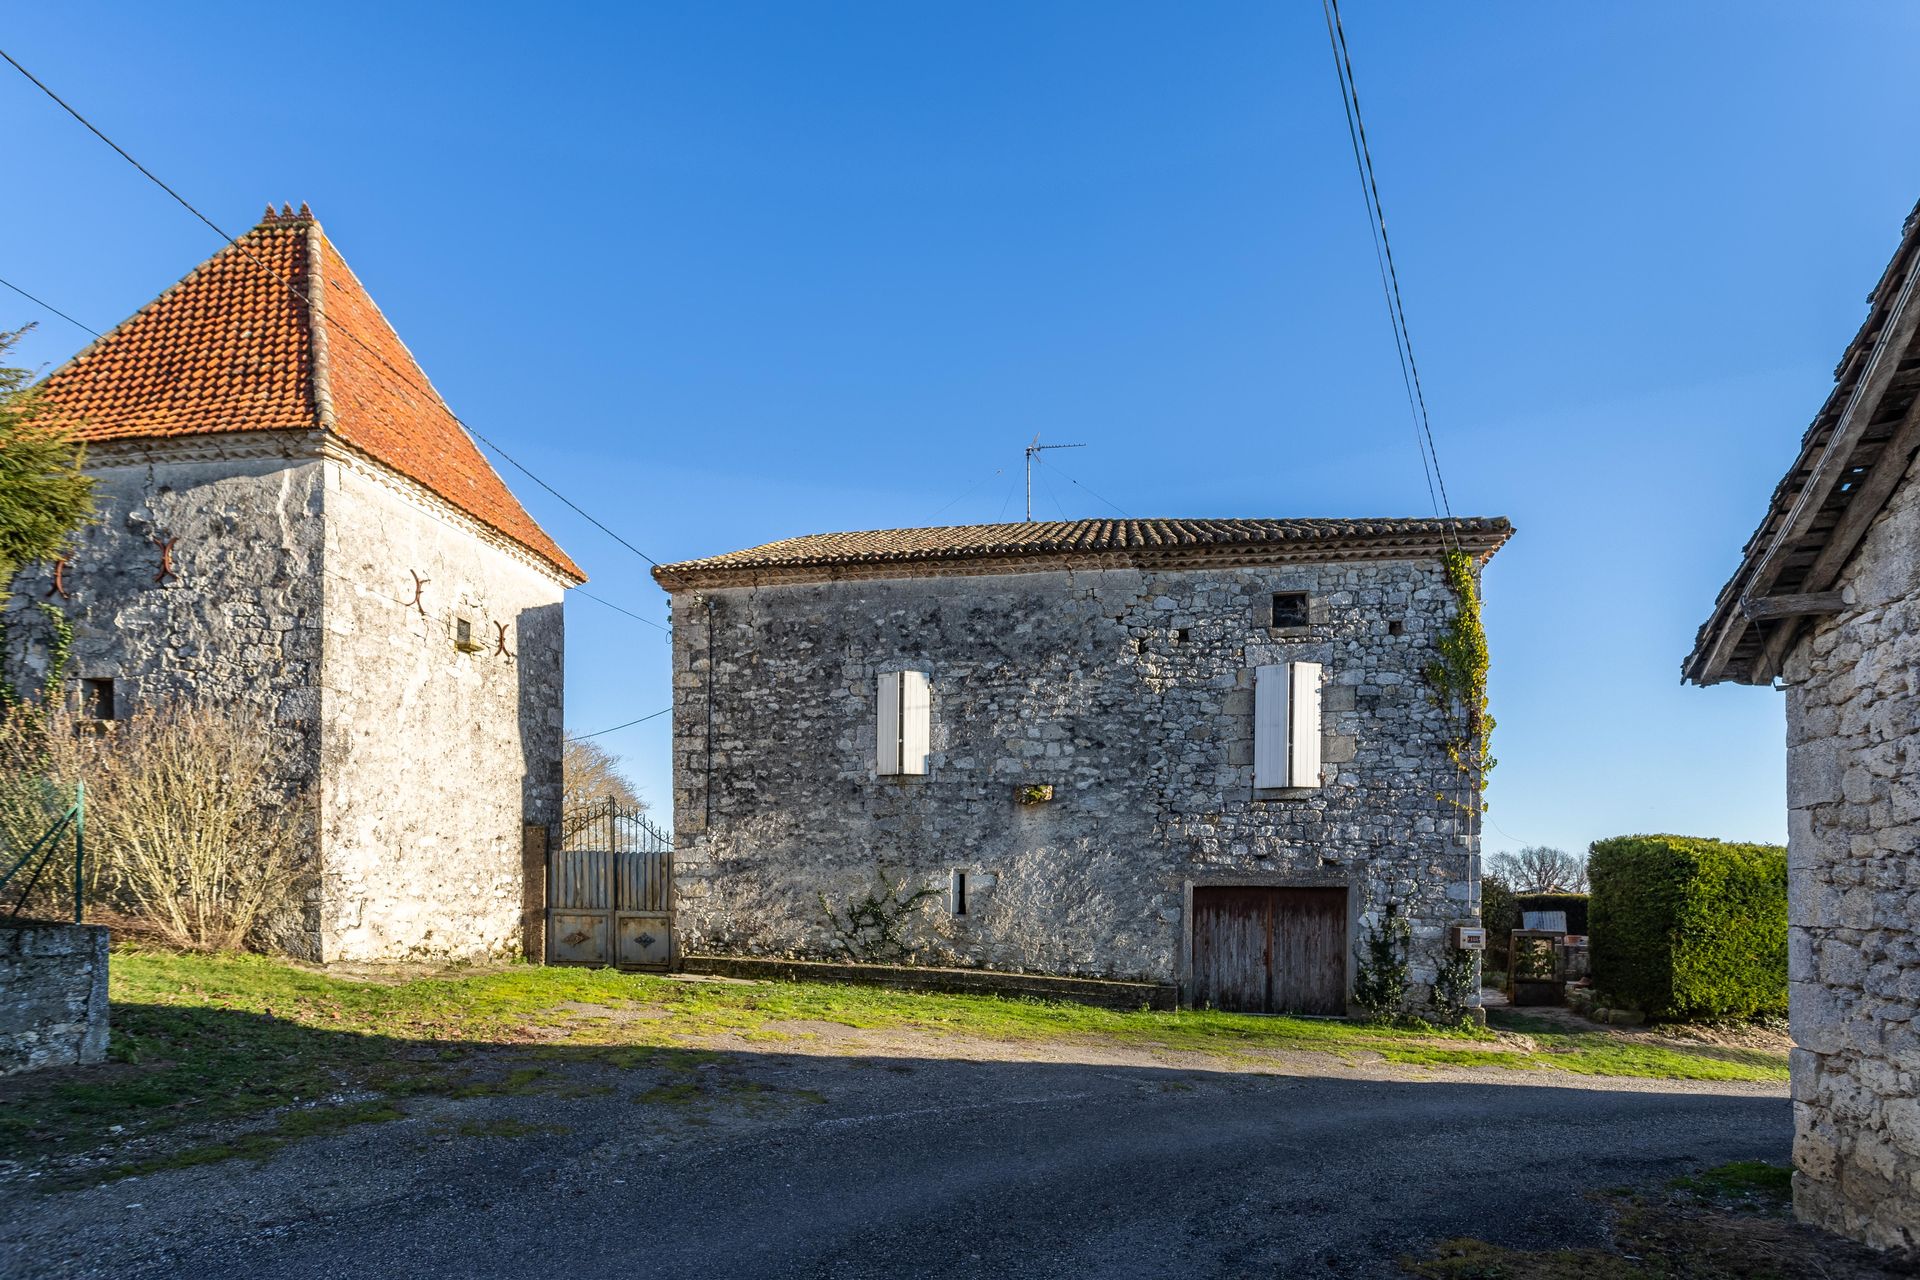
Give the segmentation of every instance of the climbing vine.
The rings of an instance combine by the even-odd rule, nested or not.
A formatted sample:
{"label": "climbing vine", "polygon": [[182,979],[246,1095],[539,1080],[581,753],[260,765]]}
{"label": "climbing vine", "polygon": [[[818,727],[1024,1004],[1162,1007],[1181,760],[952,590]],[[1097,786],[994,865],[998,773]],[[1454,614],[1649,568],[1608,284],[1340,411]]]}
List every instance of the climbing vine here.
{"label": "climbing vine", "polygon": [[[1464,776],[1461,793],[1478,796],[1496,762],[1488,750],[1495,723],[1487,708],[1488,647],[1481,616],[1481,601],[1471,556],[1457,548],[1444,556],[1445,577],[1458,606],[1451,624],[1438,638],[1439,657],[1424,672],[1435,703],[1447,715],[1451,729],[1445,743],[1450,760]],[[1449,799],[1461,808],[1483,807],[1477,800],[1471,804]]]}
{"label": "climbing vine", "polygon": [[844,916],[829,903],[824,892],[818,896],[837,949],[858,963],[893,963],[909,958],[912,952],[900,934],[910,916],[918,910],[923,902],[937,894],[937,889],[929,887],[908,893],[908,881],[890,882],[884,872],[878,872],[875,884],[863,897],[847,904]]}
{"label": "climbing vine", "polygon": [[36,602],[37,608],[48,621],[51,633],[48,649],[48,664],[42,687],[42,694],[48,706],[54,706],[62,693],[64,675],[70,658],[74,640],[74,627],[63,611],[48,601]]}

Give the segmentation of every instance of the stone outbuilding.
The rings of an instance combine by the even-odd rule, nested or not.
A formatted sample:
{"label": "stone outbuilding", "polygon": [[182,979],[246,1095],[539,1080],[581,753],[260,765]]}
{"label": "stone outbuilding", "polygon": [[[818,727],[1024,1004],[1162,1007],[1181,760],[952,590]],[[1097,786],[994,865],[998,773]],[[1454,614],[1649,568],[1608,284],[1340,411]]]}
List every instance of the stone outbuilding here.
{"label": "stone outbuilding", "polygon": [[676,923],[686,952],[814,956],[835,954],[835,925],[870,894],[889,912],[925,893],[900,926],[920,962],[1180,983],[1191,1002],[1240,1009],[1345,1012],[1360,941],[1390,908],[1411,924],[1414,983],[1430,984],[1451,926],[1477,921],[1477,786],[1449,758],[1453,726],[1423,676],[1459,606],[1442,559],[1458,547],[1477,572],[1511,533],[1502,519],[1411,520],[1087,520],[812,535],[655,570],[673,600]]}
{"label": "stone outbuilding", "polygon": [[1728,681],[1781,688],[1786,694],[1792,1074],[1795,1122],[1794,1200],[1801,1217],[1884,1248],[1920,1245],[1920,485],[1913,474],[1920,430],[1920,210],[1915,210],[1892,261],[1869,299],[1869,316],[1841,358],[1835,387],[1813,422],[1683,667],[1685,679],[1703,685]]}
{"label": "stone outbuilding", "polygon": [[177,697],[253,712],[270,725],[278,769],[299,801],[287,824],[308,872],[306,901],[277,924],[278,940],[290,952],[320,962],[501,955],[522,945],[523,877],[529,834],[557,822],[561,791],[563,592],[585,576],[523,509],[445,404],[306,207],[274,213],[44,380],[45,400],[85,444],[100,515],[65,561],[21,574],[7,619],[6,672],[18,688],[42,688],[56,649],[45,605],[72,625],[71,657],[54,675],[85,716],[113,722]]}

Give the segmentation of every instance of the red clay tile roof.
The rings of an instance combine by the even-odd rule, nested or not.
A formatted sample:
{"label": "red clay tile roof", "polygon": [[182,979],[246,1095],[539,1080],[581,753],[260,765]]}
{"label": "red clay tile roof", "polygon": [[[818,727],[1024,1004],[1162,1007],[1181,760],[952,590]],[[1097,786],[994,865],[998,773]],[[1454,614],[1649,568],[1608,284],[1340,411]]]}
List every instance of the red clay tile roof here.
{"label": "red clay tile roof", "polygon": [[653,576],[668,589],[699,585],[882,576],[905,577],[957,571],[951,562],[971,562],[961,573],[1047,568],[1064,558],[1085,557],[1107,567],[1176,568],[1208,563],[1258,563],[1285,560],[1376,558],[1436,554],[1456,544],[1484,561],[1512,535],[1506,518],[1463,517],[1448,519],[1096,519],[864,531],[801,536],[718,556],[658,566]]}
{"label": "red clay tile roof", "polygon": [[41,388],[54,413],[82,440],[101,442],[241,431],[322,430],[425,487],[576,582],[586,576],[525,511],[455,418],[350,269],[303,206],[301,214],[269,217],[45,379]]}

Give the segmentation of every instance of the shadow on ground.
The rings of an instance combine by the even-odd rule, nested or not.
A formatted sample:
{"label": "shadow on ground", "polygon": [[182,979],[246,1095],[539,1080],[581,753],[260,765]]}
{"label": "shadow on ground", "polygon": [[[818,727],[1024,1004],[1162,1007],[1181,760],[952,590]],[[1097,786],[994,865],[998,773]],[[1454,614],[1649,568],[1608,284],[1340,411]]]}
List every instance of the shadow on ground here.
{"label": "shadow on ground", "polygon": [[117,1008],[129,1061],[0,1084],[0,1135],[13,1168],[0,1182],[0,1271],[11,1276],[113,1274],[530,1276],[558,1270],[712,1276],[1398,1276],[1400,1256],[1464,1234],[1523,1249],[1600,1243],[1603,1217],[1588,1190],[1657,1180],[1735,1159],[1785,1159],[1791,1124],[1785,1097],[1642,1082],[1579,1088],[1528,1080],[1379,1080],[1090,1061],[992,1061],[789,1045],[723,1050],[624,1045],[444,1043],[342,1032],[218,1008]]}

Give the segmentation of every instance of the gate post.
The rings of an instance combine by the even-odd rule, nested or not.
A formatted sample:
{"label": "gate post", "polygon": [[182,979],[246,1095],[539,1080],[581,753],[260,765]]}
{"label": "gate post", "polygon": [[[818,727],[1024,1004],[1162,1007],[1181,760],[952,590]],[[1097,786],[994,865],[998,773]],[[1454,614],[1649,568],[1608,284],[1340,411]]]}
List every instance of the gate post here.
{"label": "gate post", "polygon": [[524,823],[522,853],[522,917],[523,949],[526,960],[543,965],[547,958],[545,933],[548,872],[548,827],[535,823]]}

